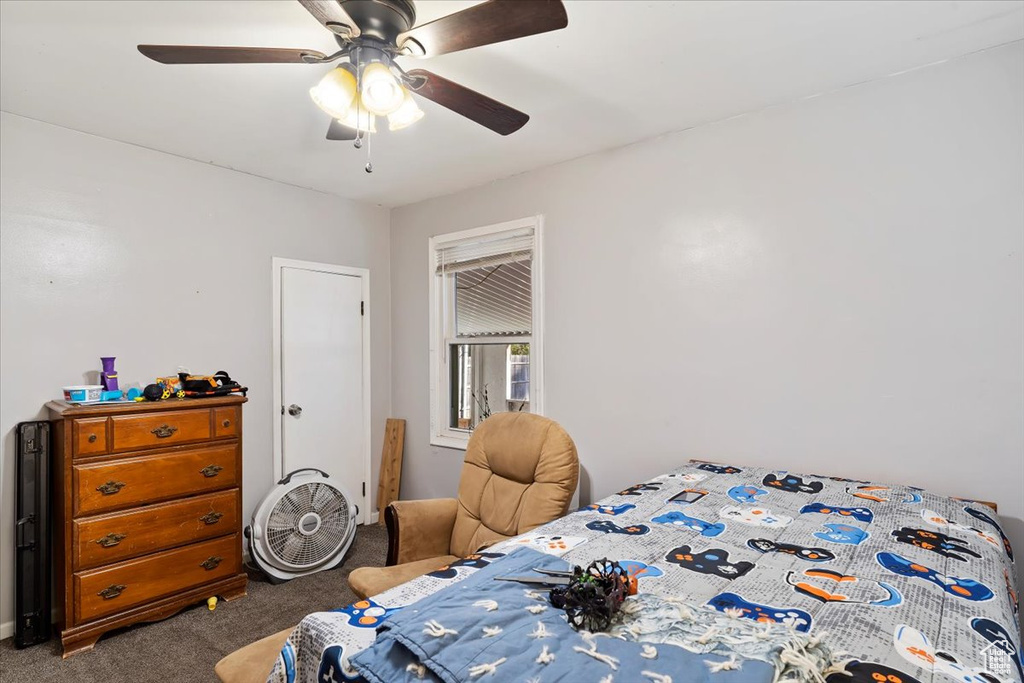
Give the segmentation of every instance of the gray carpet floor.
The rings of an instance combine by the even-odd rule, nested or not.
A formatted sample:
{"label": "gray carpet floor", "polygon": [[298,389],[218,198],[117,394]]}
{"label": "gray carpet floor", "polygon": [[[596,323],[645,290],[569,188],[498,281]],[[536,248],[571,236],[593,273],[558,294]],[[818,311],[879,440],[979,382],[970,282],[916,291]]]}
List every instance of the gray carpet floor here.
{"label": "gray carpet floor", "polygon": [[221,602],[213,613],[203,605],[185,610],[163,621],[135,626],[110,633],[101,638],[93,650],[62,661],[58,639],[21,650],[14,649],[12,638],[0,642],[0,683],[129,683],[142,682],[209,683],[217,680],[212,668],[219,659],[242,646],[296,624],[308,613],[346,606],[355,599],[347,584],[348,572],[357,567],[383,565],[386,553],[387,535],[383,525],[358,526],[355,540],[343,564],[335,569],[296,579],[280,585],[272,585],[260,574],[251,572],[247,596],[231,603]]}

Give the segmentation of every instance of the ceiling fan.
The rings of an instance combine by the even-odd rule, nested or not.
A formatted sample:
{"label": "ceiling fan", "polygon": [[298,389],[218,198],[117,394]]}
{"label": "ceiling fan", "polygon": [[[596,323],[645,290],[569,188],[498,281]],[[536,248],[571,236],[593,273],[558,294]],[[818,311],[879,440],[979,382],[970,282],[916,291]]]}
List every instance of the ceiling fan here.
{"label": "ceiling fan", "polygon": [[[413,0],[297,0],[300,4],[334,35],[340,49],[330,55],[311,49],[191,46],[179,45],[138,45],[140,53],[163,64],[289,63],[326,64],[345,59],[309,91],[315,103],[333,118],[327,133],[328,140],[353,140],[359,148],[365,135],[376,132],[377,117],[386,117],[390,131],[405,128],[424,116],[410,93],[424,97],[504,136],[519,130],[530,119],[527,114],[424,69],[405,70],[395,61],[402,57],[430,57],[565,28],[569,22],[561,0],[491,0],[418,26]],[[373,172],[368,162],[366,171]]]}

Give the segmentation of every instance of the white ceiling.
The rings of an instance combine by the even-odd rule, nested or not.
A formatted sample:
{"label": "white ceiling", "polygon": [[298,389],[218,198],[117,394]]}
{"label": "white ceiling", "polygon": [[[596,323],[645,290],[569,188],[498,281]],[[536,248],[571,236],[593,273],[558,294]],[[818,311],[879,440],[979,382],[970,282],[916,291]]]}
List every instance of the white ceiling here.
{"label": "white ceiling", "polygon": [[[394,207],[668,132],[733,116],[1024,38],[1024,1],[935,1],[709,2],[566,0],[570,26],[564,30],[422,61],[405,59],[505,102],[533,116],[520,132],[504,138],[427,101],[422,103],[427,117],[407,130],[373,136],[374,174],[363,172],[365,150],[323,139],[329,122],[310,100],[307,91],[329,67],[302,65],[159,65],[138,54],[137,43],[233,45],[311,48],[331,53],[336,45],[331,36],[294,0],[112,1],[4,1],[0,3],[0,108],[11,113],[342,196]],[[437,0],[417,2],[420,23],[471,6],[473,2]]]}

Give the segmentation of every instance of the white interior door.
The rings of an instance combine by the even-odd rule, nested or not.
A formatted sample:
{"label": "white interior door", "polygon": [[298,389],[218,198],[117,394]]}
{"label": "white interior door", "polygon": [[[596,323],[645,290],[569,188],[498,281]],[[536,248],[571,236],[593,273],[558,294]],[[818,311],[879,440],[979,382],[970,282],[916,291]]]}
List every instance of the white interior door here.
{"label": "white interior door", "polygon": [[363,283],[361,277],[296,267],[282,267],[280,271],[280,322],[282,470],[284,474],[303,467],[319,468],[339,481],[359,504],[361,512],[366,510],[365,490],[366,462],[363,361],[364,319],[362,312]]}

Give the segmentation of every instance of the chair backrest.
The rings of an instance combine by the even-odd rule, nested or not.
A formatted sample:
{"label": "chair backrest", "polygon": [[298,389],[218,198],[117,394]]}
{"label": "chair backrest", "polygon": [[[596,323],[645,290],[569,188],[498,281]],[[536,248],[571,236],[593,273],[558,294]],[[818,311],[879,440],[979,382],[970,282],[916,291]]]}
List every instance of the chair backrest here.
{"label": "chair backrest", "polygon": [[474,430],[467,447],[459,489],[457,514],[450,547],[451,554],[464,557],[486,545],[526,532],[565,514],[578,483],[579,465],[575,444],[565,430],[554,420],[526,413],[496,413],[485,420]]}

